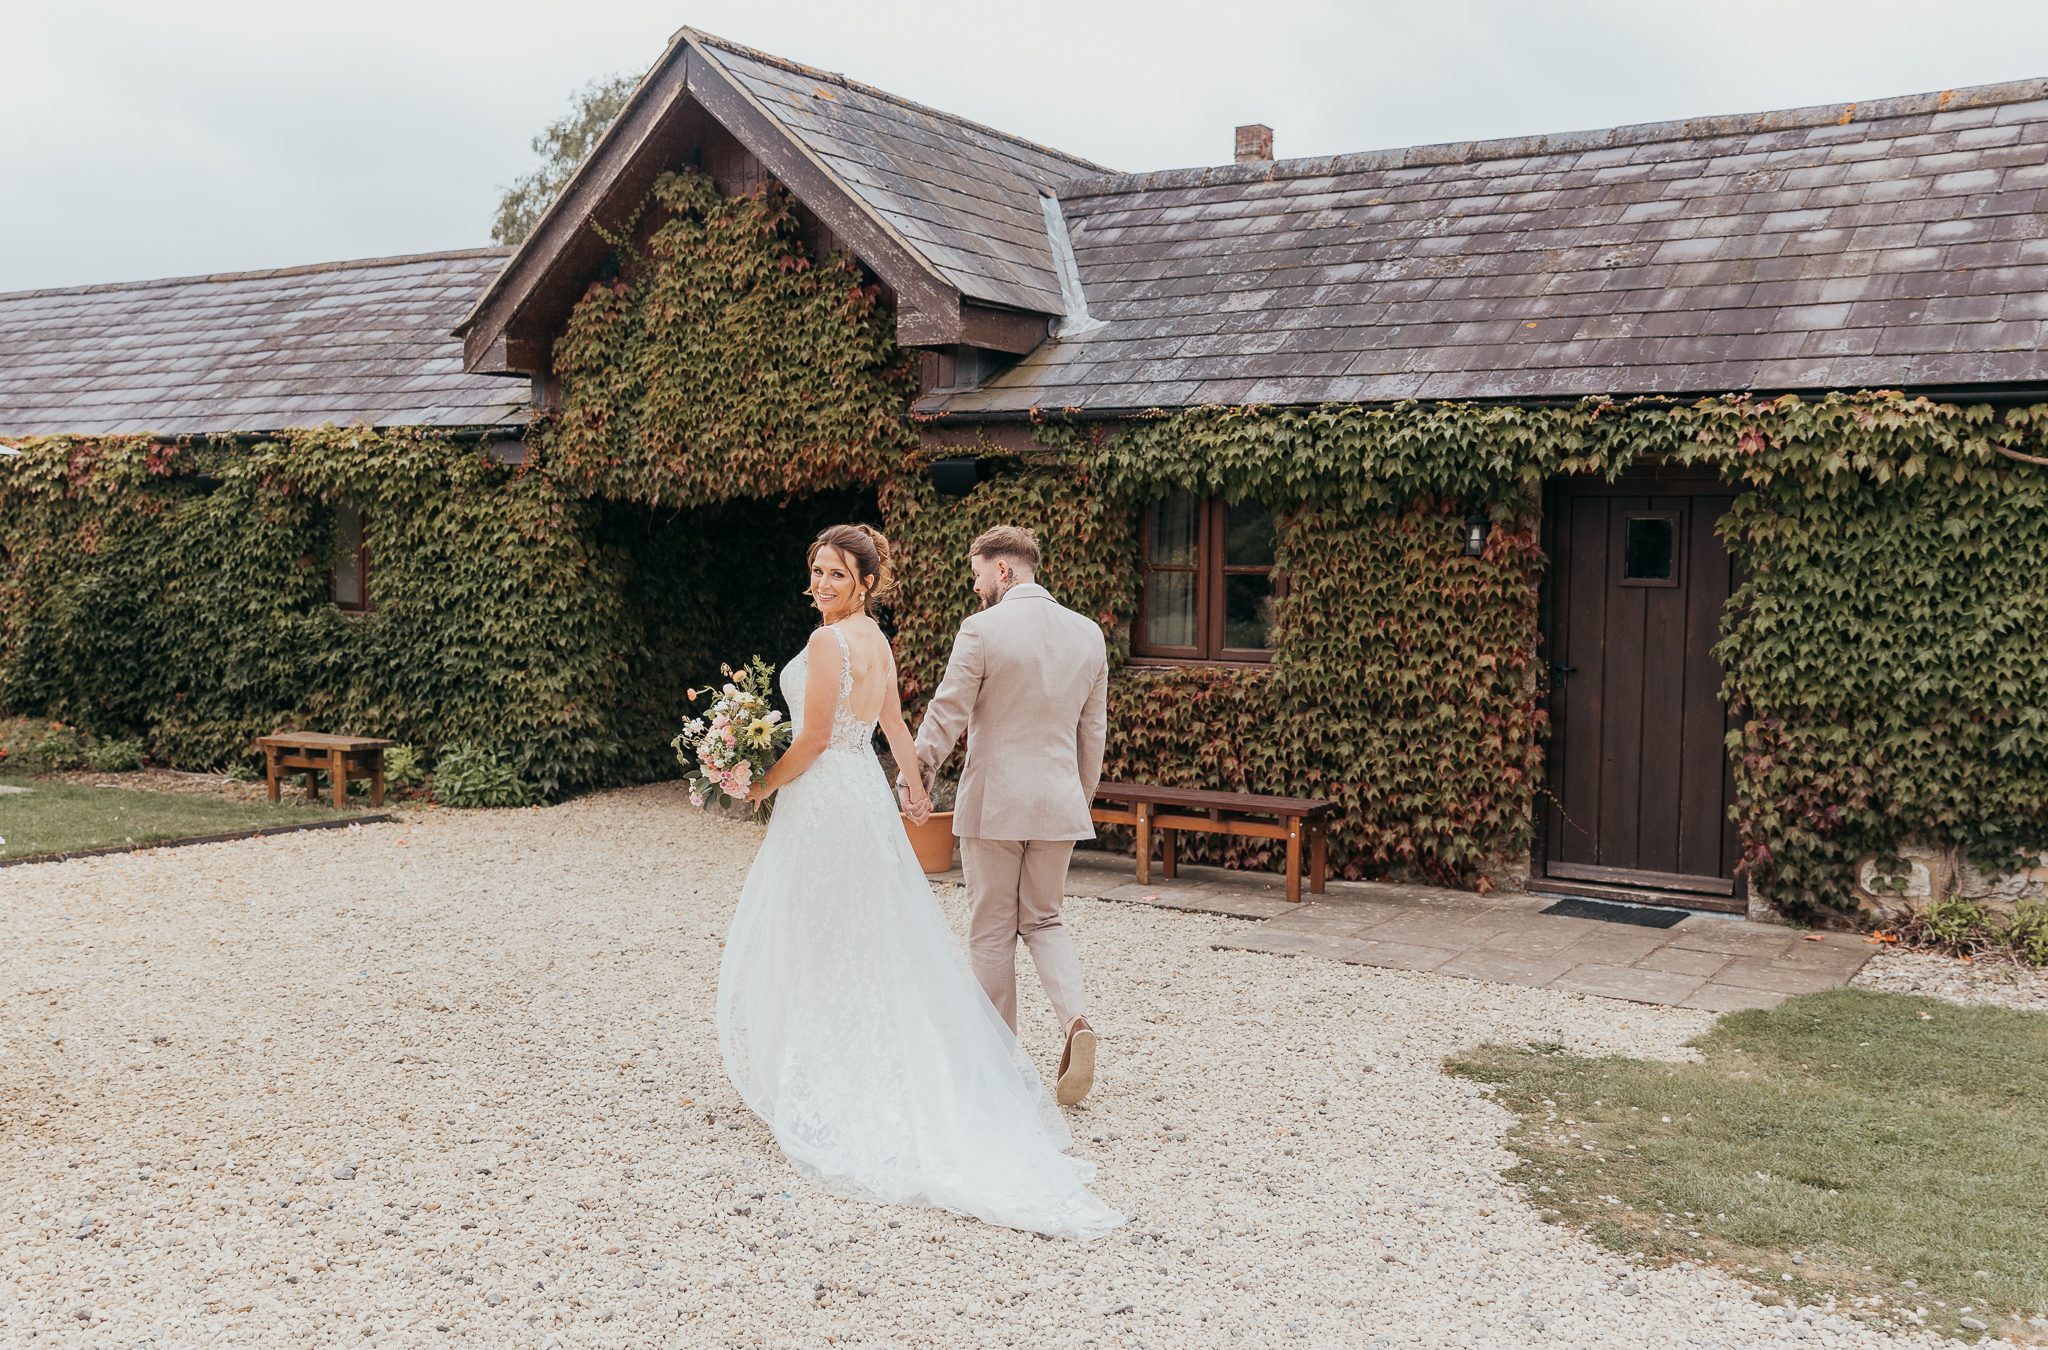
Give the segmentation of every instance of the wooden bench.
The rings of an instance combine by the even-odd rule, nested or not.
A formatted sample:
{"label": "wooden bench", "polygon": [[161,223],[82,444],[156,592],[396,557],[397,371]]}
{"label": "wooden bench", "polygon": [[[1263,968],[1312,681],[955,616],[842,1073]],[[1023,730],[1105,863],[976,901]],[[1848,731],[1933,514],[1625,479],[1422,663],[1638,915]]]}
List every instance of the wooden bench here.
{"label": "wooden bench", "polygon": [[351,778],[368,778],[371,783],[371,803],[374,808],[383,805],[384,783],[383,751],[394,741],[310,732],[280,732],[257,738],[255,743],[265,754],[268,797],[272,804],[280,800],[280,779],[291,772],[305,772],[307,798],[318,801],[316,774],[325,771],[329,776],[333,805],[338,809],[346,806],[347,784]]}
{"label": "wooden bench", "polygon": [[1176,836],[1180,830],[1282,840],[1286,841],[1286,892],[1289,902],[1300,902],[1303,843],[1308,845],[1311,894],[1324,893],[1327,867],[1327,821],[1336,804],[1325,800],[1102,782],[1097,788],[1096,799],[1113,805],[1095,805],[1090,812],[1096,823],[1133,826],[1136,833],[1137,880],[1143,885],[1151,880],[1151,850],[1153,833],[1161,835],[1163,876],[1170,879],[1177,875]]}

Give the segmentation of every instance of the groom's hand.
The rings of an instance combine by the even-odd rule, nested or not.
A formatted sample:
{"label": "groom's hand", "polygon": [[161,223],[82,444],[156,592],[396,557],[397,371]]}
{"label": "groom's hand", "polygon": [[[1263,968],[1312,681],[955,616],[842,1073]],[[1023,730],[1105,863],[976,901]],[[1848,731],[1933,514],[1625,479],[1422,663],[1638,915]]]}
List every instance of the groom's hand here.
{"label": "groom's hand", "polygon": [[898,785],[897,796],[901,812],[914,823],[922,826],[930,816],[930,802],[928,796],[923,800],[912,802],[907,785]]}

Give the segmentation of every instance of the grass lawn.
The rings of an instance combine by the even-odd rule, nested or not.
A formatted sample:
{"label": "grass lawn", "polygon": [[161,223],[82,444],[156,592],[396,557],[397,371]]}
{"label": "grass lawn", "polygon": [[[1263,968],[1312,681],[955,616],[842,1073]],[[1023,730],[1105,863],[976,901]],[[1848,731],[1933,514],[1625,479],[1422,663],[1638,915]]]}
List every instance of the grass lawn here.
{"label": "grass lawn", "polygon": [[1695,1065],[1568,1057],[1549,1047],[1488,1047],[1451,1065],[1453,1071],[1496,1086],[1496,1097],[1522,1117],[1509,1142],[1523,1160],[1510,1173],[1536,1204],[1614,1248],[1653,1259],[1711,1262],[1807,1302],[1836,1294],[1847,1311],[1908,1320],[1921,1309],[1928,1327],[1970,1336],[1968,1317],[2027,1344],[2048,1341],[2037,1318],[2048,1317],[2048,1016],[1844,988],[1724,1017],[1696,1043],[1705,1059]]}
{"label": "grass lawn", "polygon": [[0,793],[0,858],[22,857],[131,843],[144,843],[336,818],[334,810],[302,803],[247,803],[200,795],[70,785],[54,778],[0,776],[0,785],[25,787],[26,793]]}

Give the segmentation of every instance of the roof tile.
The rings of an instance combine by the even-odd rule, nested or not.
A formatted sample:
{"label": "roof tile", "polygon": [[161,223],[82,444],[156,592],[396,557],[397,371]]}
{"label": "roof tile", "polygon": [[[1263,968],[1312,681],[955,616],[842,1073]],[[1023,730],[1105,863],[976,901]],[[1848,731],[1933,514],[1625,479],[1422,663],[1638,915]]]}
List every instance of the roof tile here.
{"label": "roof tile", "polygon": [[[2047,380],[2048,288],[2048,80],[1861,105],[1482,145],[1433,147],[1322,160],[1074,182],[1060,190],[1091,312],[1108,323],[1088,338],[1089,365],[1062,365],[1051,342],[980,389],[929,395],[926,410],[1145,406],[1287,396],[1307,401],[1425,396],[1454,398]],[[1346,361],[1279,370],[1273,362],[1289,353],[1344,354]]]}
{"label": "roof tile", "polygon": [[449,332],[504,262],[507,250],[486,249],[239,274],[182,278],[0,295],[0,434],[214,434],[363,421],[385,426],[424,424],[491,426],[524,422],[530,386],[523,378],[461,374],[461,344]]}

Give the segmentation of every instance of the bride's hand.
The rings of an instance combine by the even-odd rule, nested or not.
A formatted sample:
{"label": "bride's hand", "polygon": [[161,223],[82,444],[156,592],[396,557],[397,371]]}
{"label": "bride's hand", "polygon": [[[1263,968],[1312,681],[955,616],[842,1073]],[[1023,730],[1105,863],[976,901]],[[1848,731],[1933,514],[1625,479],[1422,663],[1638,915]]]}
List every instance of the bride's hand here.
{"label": "bride's hand", "polygon": [[745,800],[750,804],[760,804],[768,800],[775,790],[767,785],[765,779],[755,781],[750,785]]}

